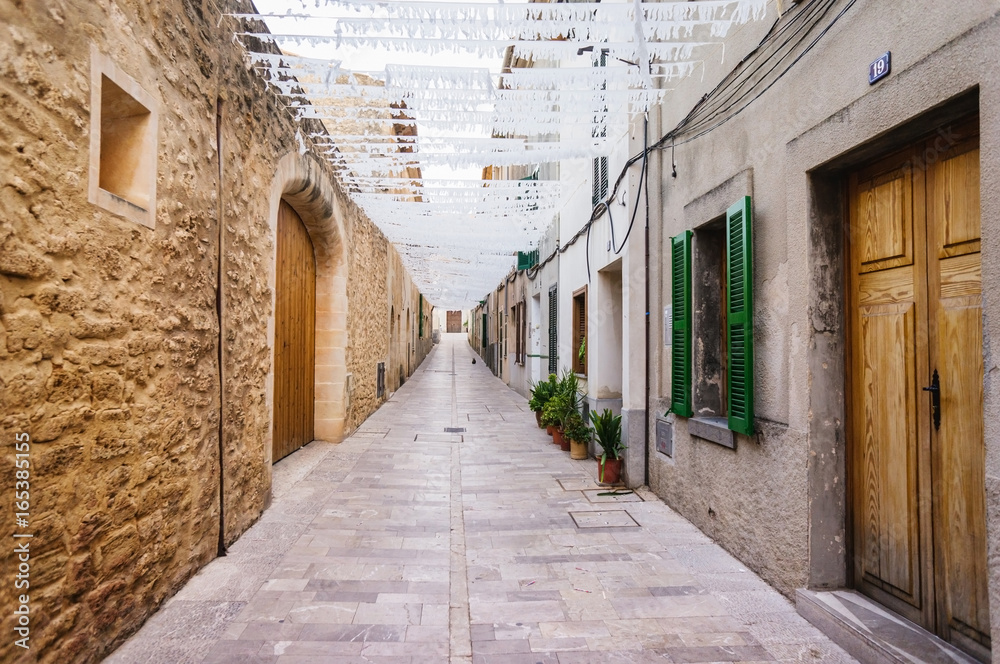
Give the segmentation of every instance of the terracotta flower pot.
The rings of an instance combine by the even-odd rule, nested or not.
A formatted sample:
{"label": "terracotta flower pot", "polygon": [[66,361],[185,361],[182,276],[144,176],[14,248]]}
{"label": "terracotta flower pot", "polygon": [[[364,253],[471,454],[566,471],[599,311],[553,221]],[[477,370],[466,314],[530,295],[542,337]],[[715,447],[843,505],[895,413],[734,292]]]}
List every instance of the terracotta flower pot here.
{"label": "terracotta flower pot", "polygon": [[553,425],[547,425],[546,428],[546,433],[550,436],[554,436],[555,426]]}
{"label": "terracotta flower pot", "polygon": [[598,482],[605,484],[617,484],[620,480],[622,459],[608,459],[604,462],[600,456],[598,459]]}
{"label": "terracotta flower pot", "polygon": [[541,412],[539,409],[538,411],[534,411],[535,419],[536,417],[536,422],[539,428],[542,428],[541,419]]}
{"label": "terracotta flower pot", "polygon": [[570,440],[570,459],[579,460],[587,459],[589,455],[588,443],[574,440]]}
{"label": "terracotta flower pot", "polygon": [[562,430],[559,430],[560,439],[559,442],[561,450],[569,452],[571,449],[571,442],[569,438],[565,434]]}
{"label": "terracotta flower pot", "polygon": [[553,427],[553,443],[557,445],[562,446],[563,437],[561,428],[557,427]]}

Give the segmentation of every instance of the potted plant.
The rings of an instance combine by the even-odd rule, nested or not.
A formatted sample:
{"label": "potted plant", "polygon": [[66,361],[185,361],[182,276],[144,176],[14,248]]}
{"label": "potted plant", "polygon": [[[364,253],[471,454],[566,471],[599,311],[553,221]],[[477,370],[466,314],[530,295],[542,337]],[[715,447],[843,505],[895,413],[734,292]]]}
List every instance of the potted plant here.
{"label": "potted plant", "polygon": [[591,429],[584,421],[582,416],[578,412],[574,412],[568,417],[564,427],[564,438],[569,438],[570,456],[573,459],[580,460],[588,458],[589,454],[589,444],[591,436]]}
{"label": "potted plant", "polygon": [[566,371],[558,383],[556,413],[560,423],[556,433],[561,447],[564,451],[570,451],[569,439],[565,435],[565,428],[570,416],[579,415],[582,395],[579,390],[579,384],[577,376],[570,371]]}
{"label": "potted plant", "polygon": [[529,407],[535,414],[537,422],[540,428],[542,425],[541,417],[544,406],[553,395],[558,387],[557,379],[555,374],[550,374],[547,380],[532,385],[531,392],[531,397],[529,401]]}
{"label": "potted plant", "polygon": [[609,484],[615,484],[620,481],[621,471],[621,454],[627,447],[622,444],[621,433],[621,415],[615,415],[607,408],[599,415],[593,410],[590,414],[596,440],[602,449],[601,455],[598,459],[598,479],[600,483]]}
{"label": "potted plant", "polygon": [[547,433],[553,436],[554,442],[558,443],[556,436],[557,429],[561,426],[565,407],[566,397],[561,392],[557,391],[547,401],[542,410],[541,422],[546,428]]}

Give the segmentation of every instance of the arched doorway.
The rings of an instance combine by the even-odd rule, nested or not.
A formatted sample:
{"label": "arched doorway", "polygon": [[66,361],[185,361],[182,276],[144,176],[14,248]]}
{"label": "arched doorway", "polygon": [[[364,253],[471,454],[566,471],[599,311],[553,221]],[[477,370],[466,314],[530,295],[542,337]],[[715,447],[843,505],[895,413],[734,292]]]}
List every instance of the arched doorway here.
{"label": "arched doorway", "polygon": [[281,200],[278,213],[276,259],[274,360],[274,411],[272,445],[272,461],[277,461],[312,441],[314,436],[315,368],[316,270],[315,252],[308,232],[301,218],[287,202]]}

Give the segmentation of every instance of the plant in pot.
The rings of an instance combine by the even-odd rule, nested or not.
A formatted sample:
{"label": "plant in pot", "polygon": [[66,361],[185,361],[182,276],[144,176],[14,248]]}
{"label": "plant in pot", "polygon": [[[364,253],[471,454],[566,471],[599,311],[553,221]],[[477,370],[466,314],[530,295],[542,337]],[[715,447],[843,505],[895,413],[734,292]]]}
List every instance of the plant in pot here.
{"label": "plant in pot", "polygon": [[566,397],[562,393],[557,391],[546,403],[542,409],[541,422],[546,428],[547,433],[554,437],[554,442],[558,443],[558,439],[555,438],[558,427],[562,425],[563,414],[565,407]]}
{"label": "plant in pot", "polygon": [[566,370],[558,384],[557,393],[559,400],[557,404],[560,427],[555,435],[560,435],[558,441],[563,451],[571,451],[570,440],[565,434],[565,428],[570,418],[575,415],[579,416],[582,398],[579,388],[579,384],[576,374]]}
{"label": "plant in pot", "polygon": [[557,390],[558,384],[555,374],[550,374],[547,380],[532,385],[531,392],[531,397],[529,401],[529,407],[535,414],[539,427],[543,427],[541,417],[544,406]]}
{"label": "plant in pot", "polygon": [[598,459],[598,479],[601,484],[615,484],[620,481],[621,471],[621,454],[627,447],[622,443],[621,432],[621,415],[615,415],[607,408],[599,415],[594,410],[590,414],[596,440],[602,451],[601,455]]}
{"label": "plant in pot", "polygon": [[574,412],[568,417],[564,427],[564,438],[568,438],[570,442],[570,458],[580,460],[588,458],[589,454],[589,444],[591,436],[591,429],[584,421],[582,416],[578,412]]}

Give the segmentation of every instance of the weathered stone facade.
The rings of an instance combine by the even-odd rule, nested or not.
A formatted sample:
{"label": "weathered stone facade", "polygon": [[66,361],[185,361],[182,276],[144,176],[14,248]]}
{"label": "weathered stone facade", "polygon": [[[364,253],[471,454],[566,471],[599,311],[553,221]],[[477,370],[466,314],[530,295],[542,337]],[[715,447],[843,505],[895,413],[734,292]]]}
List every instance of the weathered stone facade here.
{"label": "weathered stone facade", "polygon": [[[15,591],[8,571],[16,568],[11,545],[2,550],[0,661],[96,662],[115,647],[191,575],[249,527],[266,507],[270,490],[271,398],[275,243],[273,217],[280,195],[299,205],[318,254],[317,363],[328,362],[325,382],[317,387],[317,418],[341,435],[360,424],[381,402],[375,396],[376,363],[390,360],[390,307],[415,312],[419,295],[389,242],[340,190],[327,166],[311,155],[293,123],[242,60],[225,13],[236,3],[188,0],[64,2],[40,3],[0,0],[0,425],[0,532],[30,532],[30,589]],[[108,211],[88,201],[91,133],[92,53],[100,53],[156,101],[154,229]],[[16,528],[13,519],[15,434],[30,434],[30,526]],[[20,592],[30,595],[30,650],[13,645],[15,620],[9,609]],[[430,348],[429,326],[424,339],[410,345],[408,371],[413,371]],[[290,164],[299,179],[278,183],[279,164]],[[217,304],[219,272],[224,286]]]}

